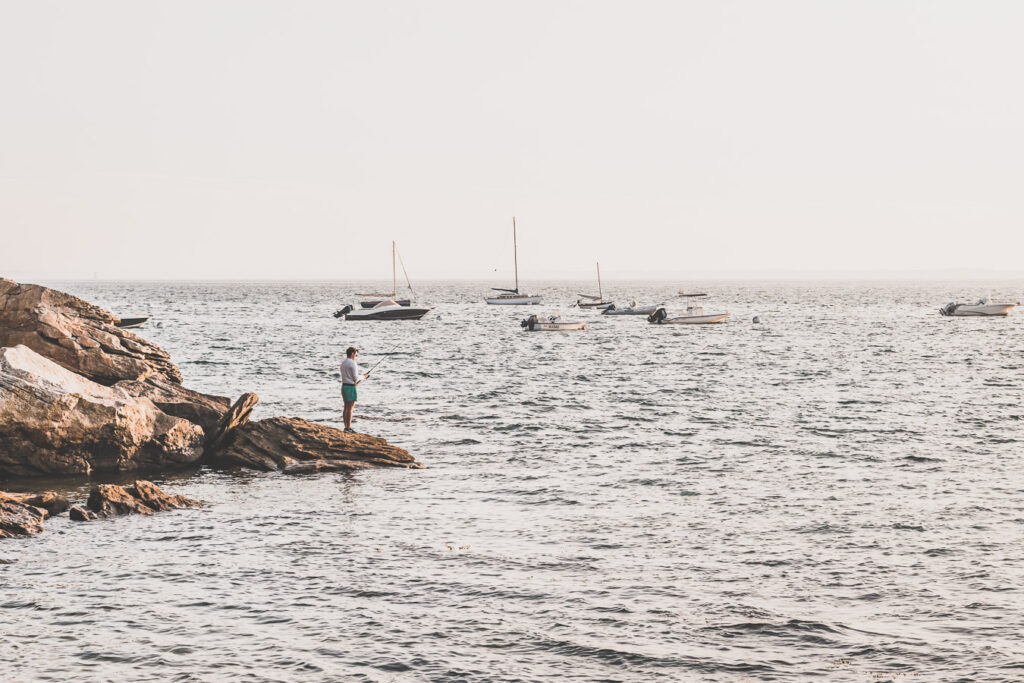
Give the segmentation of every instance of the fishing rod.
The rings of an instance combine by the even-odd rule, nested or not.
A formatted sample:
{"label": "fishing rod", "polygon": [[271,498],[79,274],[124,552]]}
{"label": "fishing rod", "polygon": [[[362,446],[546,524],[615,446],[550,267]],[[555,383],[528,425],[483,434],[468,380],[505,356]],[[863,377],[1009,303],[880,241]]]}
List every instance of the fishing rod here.
{"label": "fishing rod", "polygon": [[372,372],[382,363],[384,362],[391,353],[401,345],[401,342],[393,346],[386,354],[365,373],[367,379]]}

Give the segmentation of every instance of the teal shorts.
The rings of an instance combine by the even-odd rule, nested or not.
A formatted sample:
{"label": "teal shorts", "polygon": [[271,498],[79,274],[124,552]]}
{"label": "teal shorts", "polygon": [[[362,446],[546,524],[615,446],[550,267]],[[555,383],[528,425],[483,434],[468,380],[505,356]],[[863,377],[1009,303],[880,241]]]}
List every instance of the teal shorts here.
{"label": "teal shorts", "polygon": [[342,384],[342,392],[343,400],[347,403],[353,402],[357,401],[357,391],[355,385]]}

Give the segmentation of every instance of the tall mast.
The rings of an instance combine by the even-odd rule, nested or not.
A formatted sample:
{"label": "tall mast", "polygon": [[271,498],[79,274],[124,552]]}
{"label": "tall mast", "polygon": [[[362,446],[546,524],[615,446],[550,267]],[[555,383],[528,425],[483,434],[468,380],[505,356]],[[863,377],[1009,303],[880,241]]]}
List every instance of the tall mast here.
{"label": "tall mast", "polygon": [[519,286],[518,288],[518,276],[517,253],[517,248],[516,225],[515,218],[513,215],[513,225],[514,247],[514,257],[515,279],[515,291],[518,295]]}
{"label": "tall mast", "polygon": [[396,250],[395,242],[393,239],[392,246],[393,275],[393,288],[392,297],[397,299],[397,291],[396,268],[395,258]]}
{"label": "tall mast", "polygon": [[597,275],[599,286],[599,301],[603,301],[603,292],[601,284],[601,280],[599,262],[597,262]]}

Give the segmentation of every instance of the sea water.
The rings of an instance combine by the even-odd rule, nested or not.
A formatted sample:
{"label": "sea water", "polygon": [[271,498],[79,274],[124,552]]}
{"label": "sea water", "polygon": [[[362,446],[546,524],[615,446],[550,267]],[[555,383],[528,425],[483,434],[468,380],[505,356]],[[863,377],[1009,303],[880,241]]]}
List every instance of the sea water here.
{"label": "sea water", "polygon": [[[339,366],[346,346],[359,346],[363,368],[384,361],[361,388],[354,427],[409,450],[428,468],[303,476],[207,469],[153,477],[165,489],[206,501],[202,509],[81,524],[57,517],[39,537],[0,544],[0,626],[3,680],[280,680],[438,681],[645,680],[1019,680],[1024,677],[1024,406],[1024,310],[1004,319],[942,318],[939,306],[992,293],[1018,300],[1024,283],[705,283],[707,312],[733,312],[721,326],[655,326],[642,317],[611,317],[568,307],[587,283],[534,283],[546,304],[527,308],[484,305],[488,283],[429,283],[414,298],[435,308],[419,322],[347,322],[331,316],[366,283],[64,283],[50,283],[125,316],[152,315],[138,333],[169,351],[191,388],[229,397],[253,390],[262,397],[253,419],[284,415],[340,425]],[[608,282],[605,293],[620,303],[681,305],[675,283]],[[518,323],[530,313],[558,311],[589,323],[583,333],[528,333]],[[90,482],[45,482],[84,499]]]}

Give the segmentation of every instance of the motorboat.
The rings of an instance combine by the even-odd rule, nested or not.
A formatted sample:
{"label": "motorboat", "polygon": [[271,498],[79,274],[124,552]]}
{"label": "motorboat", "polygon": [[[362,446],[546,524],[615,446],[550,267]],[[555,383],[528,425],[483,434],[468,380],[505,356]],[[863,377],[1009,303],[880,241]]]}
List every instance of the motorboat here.
{"label": "motorboat", "polygon": [[648,317],[648,322],[656,324],[709,324],[722,322],[731,316],[729,312],[723,313],[705,314],[702,301],[708,294],[700,293],[680,293],[680,296],[687,299],[687,306],[683,315],[669,316],[664,306],[658,306],[654,312]]}
{"label": "motorboat", "polygon": [[576,331],[585,329],[585,323],[578,321],[565,321],[557,314],[541,317],[534,314],[521,321],[521,326],[529,331]]}
{"label": "motorboat", "polygon": [[513,217],[514,270],[515,272],[515,286],[513,289],[497,288],[491,288],[495,291],[503,292],[503,294],[485,298],[485,303],[493,305],[532,305],[541,303],[542,296],[522,294],[519,291],[517,253],[517,242],[515,217]]}
{"label": "motorboat", "polygon": [[360,307],[367,309],[373,308],[380,304],[391,300],[401,306],[407,307],[411,305],[411,300],[407,298],[401,299],[397,298],[396,256],[401,263],[409,291],[413,291],[409,278],[400,254],[398,254],[395,241],[392,241],[392,259],[393,281],[393,289],[391,293],[357,293],[356,296],[365,297],[372,297],[367,300],[360,301]]}
{"label": "motorboat", "polygon": [[599,288],[599,293],[597,296],[585,294],[578,294],[579,298],[575,304],[580,308],[605,309],[614,304],[603,299],[603,291],[601,283],[599,261],[597,264],[597,277]]}
{"label": "motorboat", "polygon": [[995,303],[991,302],[986,299],[981,299],[973,304],[967,304],[950,302],[945,306],[939,309],[940,314],[944,316],[965,317],[974,317],[985,316],[990,317],[997,316],[1004,317],[1008,315],[1012,309],[1019,305],[1018,303]]}
{"label": "motorboat", "polygon": [[355,308],[351,305],[347,305],[335,313],[333,317],[351,320],[419,320],[429,312],[431,308],[404,306],[393,300],[382,301],[372,308]]}
{"label": "motorboat", "polygon": [[618,309],[613,303],[602,311],[602,315],[652,315],[660,305],[638,306],[634,300],[628,308]]}
{"label": "motorboat", "polygon": [[116,326],[123,329],[135,328],[141,326],[149,320],[148,316],[144,317],[138,317],[120,318],[118,322],[115,323]]}

